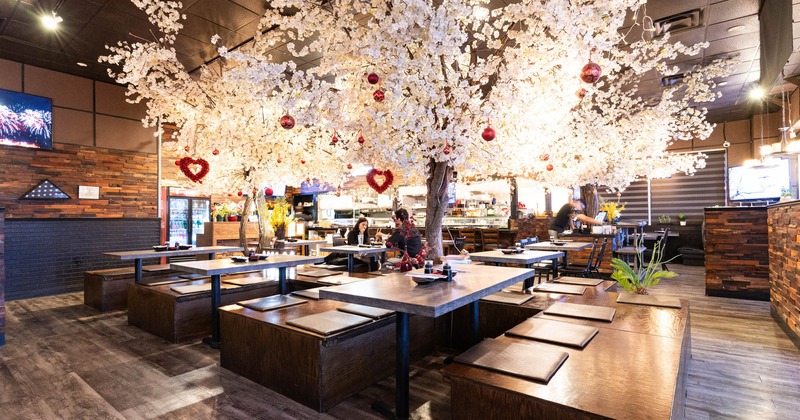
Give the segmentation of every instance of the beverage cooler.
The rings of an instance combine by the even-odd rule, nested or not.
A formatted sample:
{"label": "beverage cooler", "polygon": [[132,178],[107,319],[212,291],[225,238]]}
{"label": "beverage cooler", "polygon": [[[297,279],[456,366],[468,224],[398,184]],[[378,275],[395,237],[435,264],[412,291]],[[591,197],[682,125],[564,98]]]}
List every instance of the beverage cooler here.
{"label": "beverage cooler", "polygon": [[204,233],[205,222],[211,222],[210,198],[169,195],[167,201],[167,241],[171,244],[175,243],[196,245],[196,237],[198,233]]}

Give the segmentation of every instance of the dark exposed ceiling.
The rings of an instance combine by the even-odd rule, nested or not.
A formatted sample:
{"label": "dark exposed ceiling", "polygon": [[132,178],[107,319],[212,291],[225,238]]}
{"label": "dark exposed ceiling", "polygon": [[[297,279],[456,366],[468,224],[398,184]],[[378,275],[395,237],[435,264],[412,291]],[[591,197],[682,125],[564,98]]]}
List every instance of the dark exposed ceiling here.
{"label": "dark exposed ceiling", "polygon": [[[154,40],[153,28],[142,11],[136,8],[130,0],[0,0],[0,58],[11,60],[102,81],[111,82],[104,65],[97,62],[97,57],[108,53],[103,46],[121,41]],[[733,75],[717,81],[723,97],[709,105],[709,120],[717,122],[750,118],[754,111],[747,98],[747,91],[759,81],[759,0],[649,0],[645,13],[656,21],[691,11],[696,13],[674,18],[670,29],[672,39],[689,45],[706,41],[710,45],[699,57],[679,57],[674,63],[684,71],[694,65],[732,54],[738,55],[741,61]],[[194,69],[216,58],[216,47],[209,42],[213,34],[219,34],[224,45],[231,48],[252,38],[268,2],[263,0],[183,0],[184,26],[176,41],[177,55],[187,69]],[[55,10],[64,20],[56,34],[42,30],[38,18],[41,12]],[[662,81],[654,74],[645,78],[639,89],[644,96],[658,96]],[[794,53],[787,64],[787,69],[800,73],[800,54]],[[316,56],[297,61],[300,68],[314,67]],[[800,23],[794,23],[794,49],[800,45]],[[278,46],[272,56],[281,61],[287,58],[284,47]],[[800,0],[793,0],[795,17],[800,16]],[[492,0],[495,5],[506,4],[504,0]],[[628,36],[638,37],[635,27]],[[78,67],[78,62],[86,63],[87,67]]]}

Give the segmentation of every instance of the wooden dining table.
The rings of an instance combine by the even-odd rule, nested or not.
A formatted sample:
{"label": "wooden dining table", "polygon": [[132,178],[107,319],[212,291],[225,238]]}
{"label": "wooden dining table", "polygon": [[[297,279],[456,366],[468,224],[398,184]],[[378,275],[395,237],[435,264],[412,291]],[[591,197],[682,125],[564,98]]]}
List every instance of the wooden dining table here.
{"label": "wooden dining table", "polygon": [[146,250],[139,250],[112,252],[105,252],[104,255],[115,257],[121,260],[134,260],[135,269],[134,274],[134,278],[137,283],[142,281],[143,273],[143,259],[167,257],[191,256],[207,254],[209,260],[215,259],[216,253],[229,252],[240,252],[244,248],[233,246],[207,246],[205,247],[195,247],[184,249],[157,251],[152,249]]}
{"label": "wooden dining table", "polygon": [[263,260],[254,261],[236,262],[231,259],[208,260],[176,263],[170,264],[170,269],[209,276],[212,282],[211,305],[212,317],[212,337],[203,340],[213,348],[219,348],[219,311],[221,296],[221,275],[228,274],[237,274],[251,271],[275,268],[279,269],[279,290],[282,295],[286,294],[286,268],[306,264],[312,264],[325,261],[323,257],[304,256],[280,254],[281,255],[272,255]]}
{"label": "wooden dining table", "polygon": [[[491,263],[496,265],[507,264],[519,264],[523,265],[527,268],[531,268],[533,264],[539,262],[547,260],[553,260],[561,258],[565,256],[565,251],[543,251],[525,250],[520,253],[505,254],[500,250],[487,251],[474,253],[470,253],[470,259],[476,261]],[[523,291],[533,285],[532,277],[523,282]],[[554,272],[554,276],[557,276],[557,272]]]}
{"label": "wooden dining table", "polygon": [[373,403],[372,408],[386,416],[406,419],[409,415],[409,315],[414,314],[429,317],[437,317],[466,305],[471,305],[470,324],[474,344],[479,340],[479,309],[478,300],[511,285],[535,276],[532,269],[469,264],[458,266],[458,271],[452,282],[438,280],[428,284],[418,285],[409,276],[422,271],[416,270],[406,273],[394,273],[356,283],[320,289],[321,298],[376,307],[396,311],[396,398],[394,411],[381,402]]}
{"label": "wooden dining table", "polygon": [[381,262],[385,262],[386,258],[386,253],[390,248],[382,246],[374,246],[344,245],[332,246],[321,247],[320,251],[324,252],[339,253],[346,254],[348,259],[347,269],[350,274],[354,271],[355,260],[355,256],[381,254]]}
{"label": "wooden dining table", "polygon": [[[551,242],[543,242],[528,245],[524,248],[539,251],[560,251],[564,252],[564,256],[561,260],[564,267],[568,266],[568,256],[570,251],[580,251],[593,247],[593,242],[575,241],[564,241],[561,245],[557,245]],[[554,278],[558,276],[558,264],[553,264],[554,273],[553,274]]]}

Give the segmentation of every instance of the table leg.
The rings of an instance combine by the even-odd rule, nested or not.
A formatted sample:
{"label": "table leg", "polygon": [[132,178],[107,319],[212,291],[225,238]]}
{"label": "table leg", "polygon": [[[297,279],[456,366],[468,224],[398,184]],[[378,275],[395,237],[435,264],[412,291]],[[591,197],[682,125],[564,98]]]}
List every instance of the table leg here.
{"label": "table leg", "polygon": [[135,282],[140,283],[138,282],[142,282],[143,274],[143,265],[141,257],[134,260],[135,266]]}
{"label": "table leg", "polygon": [[219,348],[220,342],[220,335],[219,314],[218,310],[220,306],[221,298],[221,275],[211,275],[212,287],[211,299],[212,307],[212,336],[203,339],[204,343],[208,344],[213,348]]}
{"label": "table leg", "polygon": [[397,312],[396,315],[396,395],[395,408],[394,412],[382,402],[378,401],[374,402],[371,406],[372,409],[389,418],[408,419],[409,415],[409,374],[410,370],[409,366],[410,362],[409,351],[409,313]]}
{"label": "table leg", "polygon": [[278,272],[279,276],[279,292],[281,295],[285,295],[287,286],[286,283],[286,267],[280,267]]}
{"label": "table leg", "polygon": [[479,306],[479,300],[474,302],[470,303],[470,329],[472,337],[472,345],[476,344],[480,341]]}
{"label": "table leg", "polygon": [[214,260],[215,258],[215,252],[214,254],[213,252],[208,254],[208,259],[210,260]]}
{"label": "table leg", "polygon": [[355,258],[353,254],[347,254],[348,256],[348,260],[347,267],[348,273],[353,273],[354,269],[354,258]]}

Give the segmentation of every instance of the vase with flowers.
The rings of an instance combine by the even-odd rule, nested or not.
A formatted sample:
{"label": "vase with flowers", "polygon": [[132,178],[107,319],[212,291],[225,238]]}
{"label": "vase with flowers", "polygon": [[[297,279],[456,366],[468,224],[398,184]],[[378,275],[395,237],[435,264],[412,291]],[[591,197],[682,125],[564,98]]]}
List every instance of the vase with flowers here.
{"label": "vase with flowers", "polygon": [[224,204],[228,215],[226,219],[230,222],[234,222],[239,221],[240,215],[242,211],[241,204],[228,201]]}
{"label": "vase with flowers", "polygon": [[615,202],[611,201],[600,203],[599,211],[605,212],[608,220],[615,223],[618,222],[622,211],[625,210],[625,203]]}
{"label": "vase with flowers", "polygon": [[290,206],[285,198],[276,199],[271,213],[269,219],[270,224],[274,230],[276,239],[281,240],[285,238],[288,225],[294,221],[294,217],[289,215]]}
{"label": "vase with flowers", "polygon": [[214,203],[212,213],[218,223],[226,220],[229,212],[224,203]]}

